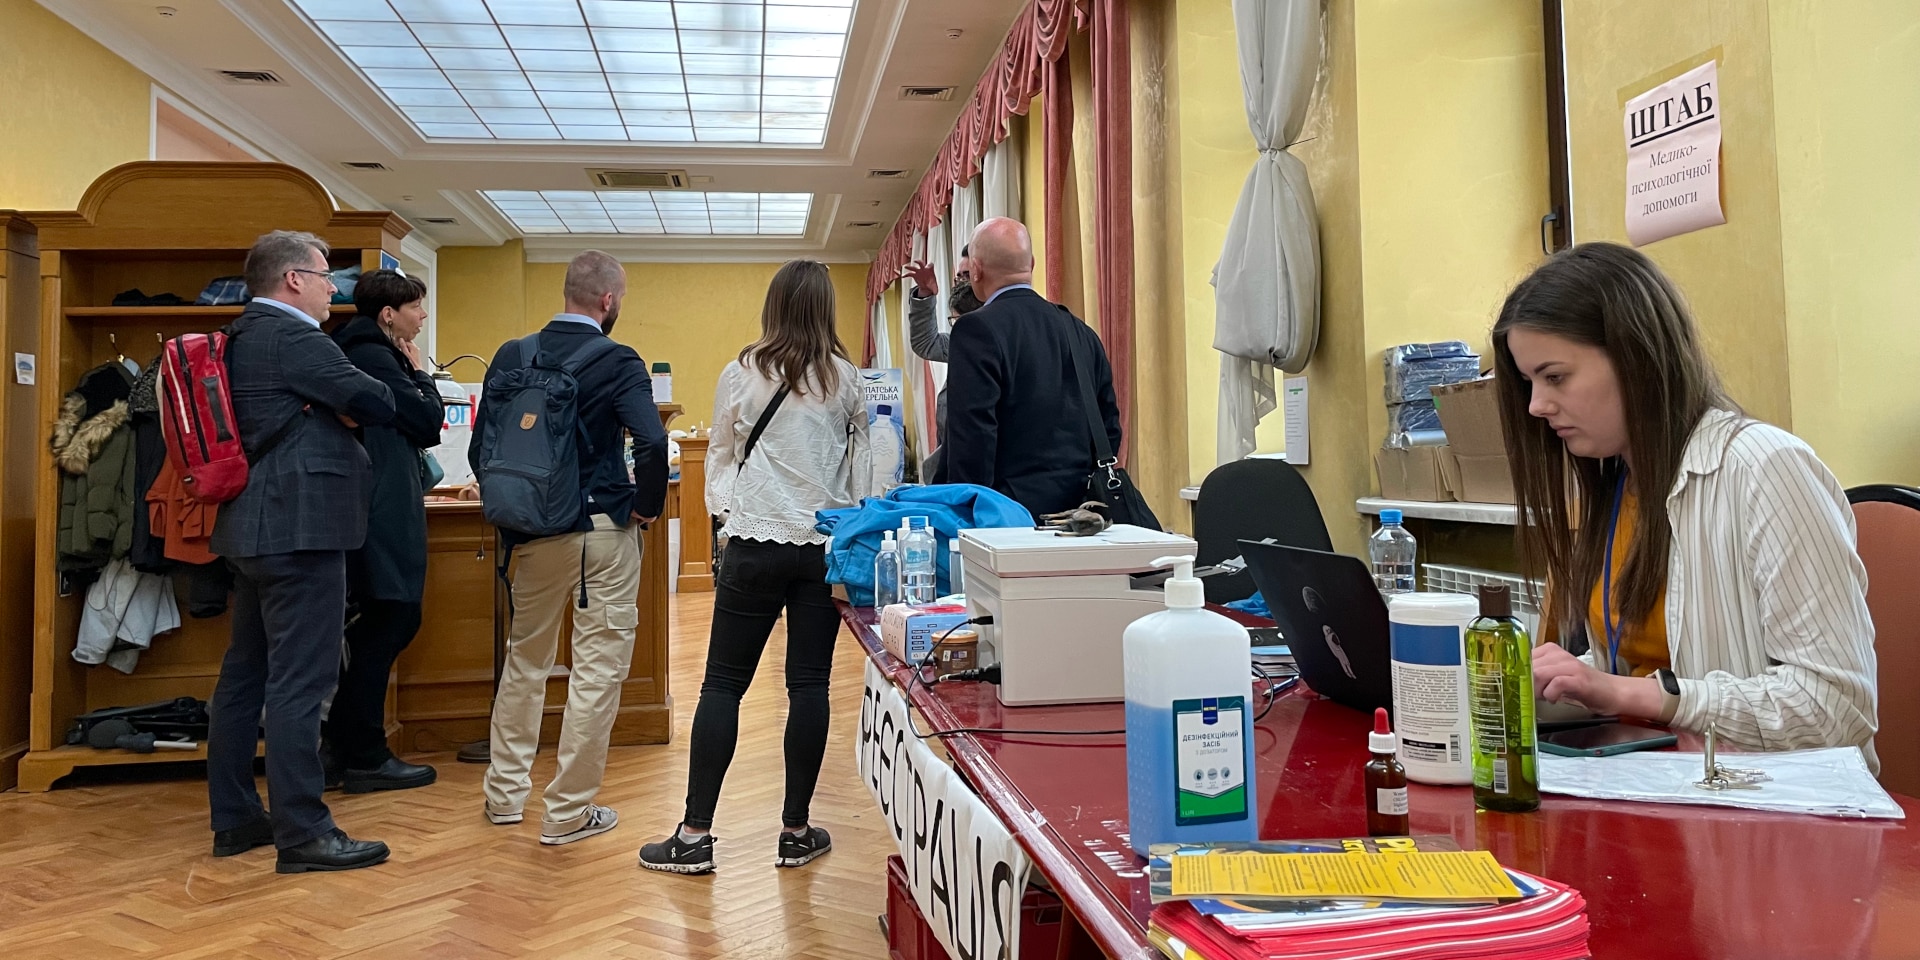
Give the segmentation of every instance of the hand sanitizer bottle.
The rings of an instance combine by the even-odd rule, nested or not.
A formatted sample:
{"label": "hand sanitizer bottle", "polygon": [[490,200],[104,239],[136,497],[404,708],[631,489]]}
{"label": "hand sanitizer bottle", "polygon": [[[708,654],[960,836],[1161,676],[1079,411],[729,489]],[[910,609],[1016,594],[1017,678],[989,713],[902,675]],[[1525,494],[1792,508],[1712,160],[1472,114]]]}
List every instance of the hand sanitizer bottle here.
{"label": "hand sanitizer bottle", "polygon": [[1164,584],[1166,609],[1135,621],[1123,633],[1130,838],[1134,851],[1144,857],[1153,843],[1257,840],[1260,834],[1252,730],[1253,702],[1248,634],[1242,625],[1204,608],[1204,586],[1192,574],[1194,558],[1188,556],[1155,559],[1154,567],[1175,567],[1175,575]]}

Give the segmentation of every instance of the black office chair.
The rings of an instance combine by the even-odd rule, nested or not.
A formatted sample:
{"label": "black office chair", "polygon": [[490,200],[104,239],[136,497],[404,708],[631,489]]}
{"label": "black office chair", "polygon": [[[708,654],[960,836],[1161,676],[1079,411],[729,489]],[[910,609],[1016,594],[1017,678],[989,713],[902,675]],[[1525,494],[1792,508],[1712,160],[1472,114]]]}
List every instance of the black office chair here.
{"label": "black office chair", "polygon": [[1920,489],[1893,485],[1869,485],[1847,490],[1858,530],[1857,551],[1867,571],[1868,589],[1866,600],[1875,629],[1879,732],[1875,742],[1881,761],[1880,783],[1890,790],[1911,795],[1920,791],[1920,696],[1920,619],[1920,608],[1912,601],[1920,586]]}
{"label": "black office chair", "polygon": [[[1197,543],[1197,565],[1207,566],[1241,555],[1237,541],[1271,539],[1283,545],[1332,552],[1332,543],[1312,490],[1292,465],[1279,459],[1249,458],[1216,467],[1203,481],[1194,508],[1194,536]],[[1204,579],[1207,601],[1218,604],[1247,598],[1257,590],[1249,573],[1210,576]]]}

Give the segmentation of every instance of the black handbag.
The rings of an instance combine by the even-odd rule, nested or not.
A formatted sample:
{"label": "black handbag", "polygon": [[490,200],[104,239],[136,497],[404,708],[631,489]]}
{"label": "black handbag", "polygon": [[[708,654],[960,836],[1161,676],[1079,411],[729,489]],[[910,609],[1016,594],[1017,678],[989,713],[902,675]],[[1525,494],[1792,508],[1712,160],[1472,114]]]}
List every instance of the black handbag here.
{"label": "black handbag", "polygon": [[1106,504],[1112,522],[1129,524],[1151,530],[1163,530],[1160,523],[1123,468],[1119,467],[1098,409],[1091,372],[1092,359],[1084,342],[1076,332],[1071,345],[1073,363],[1091,442],[1094,466],[1088,477],[1085,500]]}

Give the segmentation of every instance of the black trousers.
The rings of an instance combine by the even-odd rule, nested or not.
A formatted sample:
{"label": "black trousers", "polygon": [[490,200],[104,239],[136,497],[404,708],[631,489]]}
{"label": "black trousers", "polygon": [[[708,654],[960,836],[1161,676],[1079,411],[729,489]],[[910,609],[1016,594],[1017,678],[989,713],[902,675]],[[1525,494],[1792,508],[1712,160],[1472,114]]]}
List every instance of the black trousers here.
{"label": "black trousers", "polygon": [[698,829],[710,829],[718,799],[737,742],[739,705],[753,678],[770,635],[784,608],[788,642],[785,677],[789,706],[785,735],[785,796],[781,820],[787,827],[807,826],[810,806],[825,751],[830,720],[829,684],[840,621],[827,584],[824,546],[735,539],[729,541],[715,585],[715,601],[706,672],[692,726],[685,824]]}
{"label": "black trousers", "polygon": [[266,814],[252,772],[264,708],[267,779],[273,802],[272,819],[277,847],[296,846],[335,828],[322,795],[324,779],[319,751],[321,704],[338,679],[346,590],[345,554],[341,551],[315,551],[229,559],[236,573],[230,642],[209,708],[208,784],[213,830],[235,829]]}
{"label": "black trousers", "polygon": [[413,601],[364,599],[357,602],[357,617],[345,630],[347,657],[323,732],[337,764],[347,769],[375,769],[393,756],[386,742],[385,701],[392,668],[399,654],[411,643],[421,624],[422,604]]}

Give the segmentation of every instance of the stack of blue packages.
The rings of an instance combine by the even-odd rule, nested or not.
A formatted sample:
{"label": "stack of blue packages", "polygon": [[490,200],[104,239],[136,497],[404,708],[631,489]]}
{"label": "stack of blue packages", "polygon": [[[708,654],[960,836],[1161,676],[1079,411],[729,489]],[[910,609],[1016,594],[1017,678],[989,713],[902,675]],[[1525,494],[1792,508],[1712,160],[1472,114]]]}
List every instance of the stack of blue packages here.
{"label": "stack of blue packages", "polygon": [[1386,349],[1383,357],[1385,393],[1388,409],[1387,442],[1389,446],[1406,446],[1408,437],[1442,430],[1430,391],[1433,386],[1474,380],[1480,375],[1480,359],[1465,341],[1404,344]]}

